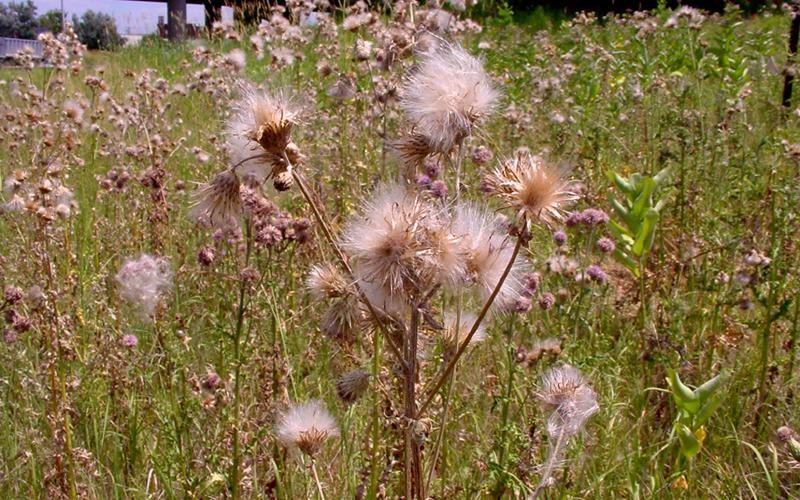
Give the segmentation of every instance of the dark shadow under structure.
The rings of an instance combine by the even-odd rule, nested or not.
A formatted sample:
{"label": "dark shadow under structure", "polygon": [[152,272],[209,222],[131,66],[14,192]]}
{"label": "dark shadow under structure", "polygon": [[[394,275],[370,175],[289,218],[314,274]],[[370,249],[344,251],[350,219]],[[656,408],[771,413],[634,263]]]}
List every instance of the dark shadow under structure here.
{"label": "dark shadow under structure", "polygon": [[137,1],[160,3],[166,3],[168,11],[167,20],[169,40],[174,41],[183,39],[186,35],[186,20],[187,4],[198,5],[204,5],[205,11],[205,27],[210,30],[214,22],[221,21],[221,11],[223,5],[235,6],[237,2],[229,0],[228,1],[218,0],[132,0]]}

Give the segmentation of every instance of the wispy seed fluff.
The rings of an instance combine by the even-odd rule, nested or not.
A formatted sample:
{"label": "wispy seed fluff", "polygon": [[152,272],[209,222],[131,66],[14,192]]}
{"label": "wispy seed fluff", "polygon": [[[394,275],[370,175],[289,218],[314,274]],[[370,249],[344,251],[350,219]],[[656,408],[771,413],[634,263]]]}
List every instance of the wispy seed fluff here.
{"label": "wispy seed fluff", "polygon": [[152,319],[155,309],[163,296],[172,286],[172,272],[166,259],[143,253],[138,259],[127,259],[115,277],[121,296],[139,309],[143,317]]}
{"label": "wispy seed fluff", "polygon": [[431,207],[414,193],[399,185],[385,185],[378,188],[372,198],[363,203],[359,212],[349,222],[343,235],[342,244],[344,249],[356,263],[359,276],[364,280],[387,290],[391,294],[422,290],[426,278],[425,257],[428,247],[424,237],[424,226],[428,223],[431,216]]}
{"label": "wispy seed fluff", "polygon": [[361,369],[355,369],[346,373],[337,381],[336,386],[337,396],[343,401],[347,403],[352,403],[362,397],[369,385],[369,373]]}
{"label": "wispy seed fluff", "polygon": [[518,222],[524,218],[528,222],[539,221],[550,226],[563,218],[563,209],[579,198],[573,185],[566,177],[564,170],[547,162],[542,157],[523,152],[514,155],[511,159],[502,162],[494,172],[486,177],[483,184],[487,191],[500,197],[508,207],[516,210]]}
{"label": "wispy seed fluff", "polygon": [[312,400],[305,403],[292,405],[280,415],[275,431],[277,441],[292,454],[303,453],[311,457],[316,456],[328,438],[338,436],[339,431],[333,418],[320,401]]}
{"label": "wispy seed fluff", "polygon": [[538,396],[545,408],[552,412],[548,420],[547,431],[552,439],[567,438],[579,432],[587,420],[599,410],[596,394],[580,371],[570,365],[551,368],[542,376],[542,389]]}
{"label": "wispy seed fluff", "polygon": [[240,180],[234,171],[228,169],[217,174],[208,182],[200,185],[192,194],[192,204],[189,214],[194,220],[219,228],[237,225],[241,212],[240,189]]}
{"label": "wispy seed fluff", "polygon": [[[268,153],[271,171],[262,176],[272,175],[276,189],[281,190],[290,189],[292,182],[291,171],[284,158],[288,158],[294,165],[298,162],[300,155],[296,147],[291,141],[291,133],[294,126],[298,124],[300,113],[283,93],[279,92],[272,94],[259,90],[247,83],[240,83],[239,90],[241,95],[239,100],[235,102],[232,116],[228,124],[228,146],[231,151],[239,150],[231,154],[232,158],[245,158],[262,153]],[[260,164],[264,167],[263,159]]]}
{"label": "wispy seed fluff", "polygon": [[458,45],[442,43],[422,56],[418,66],[407,79],[403,87],[401,105],[414,127],[414,131],[428,139],[430,145],[435,151],[448,152],[470,134],[473,125],[493,112],[497,105],[499,94],[485,70],[481,60],[473,56]]}
{"label": "wispy seed fluff", "polygon": [[341,271],[335,266],[329,263],[314,266],[309,273],[306,284],[308,289],[315,298],[319,300],[323,300],[341,297],[352,293],[352,287],[349,287],[347,281]]}
{"label": "wispy seed fluff", "polygon": [[[505,230],[492,215],[474,205],[465,203],[457,205],[454,210],[452,232],[458,239],[466,262],[467,284],[476,285],[483,300],[487,300],[500,280],[513,254],[514,243]],[[526,271],[527,264],[525,259],[518,256],[512,266],[495,299],[494,304],[503,310],[514,305],[521,296],[524,288],[522,278]]]}
{"label": "wispy seed fluff", "polygon": [[[456,350],[464,341],[468,335],[477,317],[475,314],[461,311],[460,317],[455,311],[448,311],[444,313],[444,324],[443,335],[445,348],[452,351]],[[481,324],[478,329],[471,339],[469,345],[474,345],[484,341],[487,337],[485,326]]]}

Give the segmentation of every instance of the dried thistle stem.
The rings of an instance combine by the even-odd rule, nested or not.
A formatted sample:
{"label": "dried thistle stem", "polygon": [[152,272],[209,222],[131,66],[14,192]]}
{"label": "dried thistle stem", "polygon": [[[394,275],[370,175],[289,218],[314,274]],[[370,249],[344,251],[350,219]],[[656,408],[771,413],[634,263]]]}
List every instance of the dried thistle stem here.
{"label": "dried thistle stem", "polygon": [[418,411],[418,416],[422,416],[429,407],[438,392],[454,369],[456,364],[466,350],[469,344],[485,317],[494,300],[499,293],[515,262],[523,243],[523,238],[518,237],[511,256],[507,265],[504,271],[491,294],[485,303],[472,326],[469,333],[461,344],[450,362],[428,392],[428,396],[425,401],[420,407]]}
{"label": "dried thistle stem", "polygon": [[[374,308],[354,276],[353,271],[348,262],[344,254],[334,238],[331,231],[316,202],[310,193],[302,177],[296,169],[291,168],[292,175],[300,190],[303,196],[311,207],[314,214],[315,218],[322,228],[324,236],[334,250],[340,262],[345,269],[349,277],[356,285],[361,301],[366,305],[369,312],[373,319],[378,325],[382,335],[386,338],[391,349],[398,362],[401,364],[404,370],[408,371],[408,366],[398,347],[390,336],[386,334],[387,330],[384,321]],[[284,153],[284,159],[288,165],[292,165],[287,157]]]}

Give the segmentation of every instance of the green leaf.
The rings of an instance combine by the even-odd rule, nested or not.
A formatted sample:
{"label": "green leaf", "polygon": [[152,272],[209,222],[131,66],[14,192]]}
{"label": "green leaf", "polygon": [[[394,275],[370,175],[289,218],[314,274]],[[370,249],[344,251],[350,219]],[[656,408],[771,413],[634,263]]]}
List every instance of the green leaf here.
{"label": "green leaf", "polygon": [[699,409],[700,405],[694,392],[689,387],[682,383],[678,375],[673,369],[669,369],[667,379],[666,379],[678,407],[685,410],[691,414],[695,414]]}
{"label": "green leaf", "polygon": [[643,187],[635,202],[631,210],[632,214],[638,218],[642,218],[645,212],[645,210],[651,207],[651,196],[656,188],[656,182],[651,178],[648,177],[643,179]]}
{"label": "green leaf", "polygon": [[728,374],[727,372],[723,370],[716,376],[699,386],[694,392],[698,399],[703,402],[716,391],[720,384],[727,378]]}
{"label": "green leaf", "polygon": [[707,421],[712,415],[715,410],[719,407],[723,400],[722,396],[716,395],[709,400],[705,402],[702,406],[697,412],[695,416],[695,425],[699,426],[704,425]]}
{"label": "green leaf", "polygon": [[617,173],[613,171],[608,171],[608,175],[610,179],[614,182],[618,189],[622,191],[626,194],[634,193],[635,190],[633,185]]}
{"label": "green leaf", "polygon": [[682,453],[686,458],[691,459],[699,453],[701,449],[701,444],[690,428],[681,423],[676,423],[676,429],[679,439]]}
{"label": "green leaf", "polygon": [[655,175],[654,174],[653,179],[658,187],[659,186],[662,185],[663,182],[667,180],[668,177],[671,172],[671,167],[666,167],[661,170]]}
{"label": "green leaf", "polygon": [[637,218],[632,215],[630,211],[621,204],[613,195],[609,195],[609,200],[611,205],[613,209],[623,220],[626,225],[634,232],[635,232],[639,225]]}
{"label": "green leaf", "polygon": [[649,209],[646,214],[643,224],[638,233],[634,244],[632,250],[634,254],[640,257],[649,251],[652,245],[654,238],[656,223],[658,219],[658,212],[653,209]]}

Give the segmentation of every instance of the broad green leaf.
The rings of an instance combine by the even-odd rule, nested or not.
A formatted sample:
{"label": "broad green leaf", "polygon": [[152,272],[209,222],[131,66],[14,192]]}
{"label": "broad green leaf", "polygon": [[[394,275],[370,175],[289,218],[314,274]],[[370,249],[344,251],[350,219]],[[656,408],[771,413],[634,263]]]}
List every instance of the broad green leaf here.
{"label": "broad green leaf", "polygon": [[701,385],[695,389],[694,393],[702,403],[717,390],[719,386],[728,376],[727,372],[723,370],[716,376]]}
{"label": "broad green leaf", "polygon": [[656,183],[653,179],[648,177],[643,180],[643,187],[635,201],[631,211],[633,215],[639,218],[642,218],[647,208],[651,207],[651,196],[656,187]]}
{"label": "broad green leaf", "polygon": [[658,219],[658,212],[652,209],[649,209],[644,219],[642,226],[639,231],[632,249],[634,254],[640,257],[650,251],[654,237],[656,223]]}
{"label": "broad green leaf", "polygon": [[679,408],[683,409],[692,414],[696,413],[699,409],[700,405],[694,392],[687,386],[683,384],[675,370],[669,369],[668,371],[667,382],[671,390],[675,400]]}
{"label": "broad green leaf", "polygon": [[679,439],[682,453],[686,458],[691,459],[699,453],[701,449],[701,444],[690,428],[681,423],[676,423],[676,429]]}

